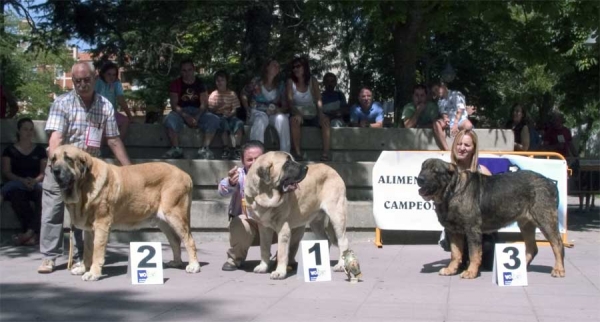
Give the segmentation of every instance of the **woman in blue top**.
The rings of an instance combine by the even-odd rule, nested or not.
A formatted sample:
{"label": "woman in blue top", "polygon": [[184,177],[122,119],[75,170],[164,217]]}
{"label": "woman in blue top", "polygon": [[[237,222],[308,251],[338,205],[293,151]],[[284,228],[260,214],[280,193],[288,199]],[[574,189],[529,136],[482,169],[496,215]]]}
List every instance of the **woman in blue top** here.
{"label": "woman in blue top", "polygon": [[[111,62],[107,62],[100,70],[98,78],[95,85],[95,91],[109,100],[112,104],[115,110],[115,115],[121,139],[123,142],[126,135],[129,124],[133,119],[133,116],[128,106],[124,97],[122,84],[117,77],[118,75],[118,66]],[[119,105],[127,117],[118,112],[118,107]]]}

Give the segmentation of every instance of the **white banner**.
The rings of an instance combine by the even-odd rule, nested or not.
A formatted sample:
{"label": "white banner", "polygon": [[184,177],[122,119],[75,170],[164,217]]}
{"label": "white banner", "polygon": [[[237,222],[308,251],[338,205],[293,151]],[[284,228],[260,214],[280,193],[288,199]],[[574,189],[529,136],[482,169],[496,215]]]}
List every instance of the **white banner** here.
{"label": "white banner", "polygon": [[[418,188],[416,180],[421,168],[421,164],[428,158],[439,158],[445,161],[450,162],[450,152],[436,151],[419,152],[413,151],[383,151],[373,169],[373,212],[377,227],[386,230],[416,230],[429,231],[442,230],[435,213],[433,202],[425,202],[418,193]],[[493,174],[507,172],[510,167],[517,167],[522,170],[531,170],[539,173],[556,182],[558,187],[559,195],[559,205],[558,212],[560,233],[566,233],[567,183],[567,165],[564,160],[548,159],[535,159],[527,157],[507,154],[502,155],[486,154],[479,155],[480,163],[488,167]],[[519,232],[518,226],[514,223],[500,230],[506,232]]]}

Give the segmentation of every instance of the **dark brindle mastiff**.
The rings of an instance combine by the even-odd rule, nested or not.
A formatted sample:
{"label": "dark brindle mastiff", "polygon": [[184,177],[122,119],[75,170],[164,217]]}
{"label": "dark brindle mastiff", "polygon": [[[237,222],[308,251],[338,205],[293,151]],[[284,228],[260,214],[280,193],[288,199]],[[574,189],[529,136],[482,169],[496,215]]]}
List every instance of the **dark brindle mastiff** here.
{"label": "dark brindle mastiff", "polygon": [[469,268],[461,274],[461,278],[475,278],[478,274],[482,253],[481,245],[482,233],[492,232],[506,226],[512,222],[517,221],[526,245],[526,257],[528,266],[538,252],[535,237],[536,225],[551,244],[555,257],[555,264],[551,273],[552,277],[565,277],[564,248],[558,228],[558,216],[557,212],[558,196],[557,187],[552,181],[537,173],[530,171],[521,171],[489,176],[468,171],[459,171],[456,166],[438,159],[429,159],[423,162],[421,171],[418,177],[419,193],[426,201],[434,201],[439,222],[450,232],[451,254],[451,261],[447,267],[440,270],[440,275],[451,275],[456,274],[462,258],[465,235],[467,240],[470,260]]}

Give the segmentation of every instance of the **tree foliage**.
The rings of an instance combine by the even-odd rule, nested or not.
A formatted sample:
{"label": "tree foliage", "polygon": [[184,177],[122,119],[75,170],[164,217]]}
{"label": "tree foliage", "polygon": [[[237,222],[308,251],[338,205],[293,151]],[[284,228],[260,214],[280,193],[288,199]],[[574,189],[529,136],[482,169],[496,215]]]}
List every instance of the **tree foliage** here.
{"label": "tree foliage", "polygon": [[541,126],[551,111],[557,109],[566,114],[570,126],[589,123],[588,130],[598,126],[598,93],[599,49],[597,41],[590,44],[589,39],[597,39],[600,4],[593,1],[452,1],[434,0],[412,1],[334,1],[302,0],[202,1],[48,0],[29,9],[41,16],[31,41],[34,48],[53,48],[74,37],[90,43],[98,55],[117,55],[120,64],[127,64],[157,105],[163,96],[151,93],[165,92],[166,83],[178,73],[177,62],[184,57],[191,58],[208,74],[223,68],[233,73],[232,86],[238,90],[251,75],[256,75],[267,58],[274,57],[282,63],[284,73],[289,73],[288,62],[296,55],[309,55],[313,74],[321,77],[325,71],[334,71],[340,78],[340,86],[353,101],[361,84],[373,87],[376,98],[383,100],[395,99],[396,115],[411,98],[412,86],[418,82],[429,83],[440,78],[443,69],[450,64],[456,72],[456,77],[448,86],[464,93],[469,103],[478,106],[483,126],[500,126],[508,116],[509,107],[515,102],[526,104]]}

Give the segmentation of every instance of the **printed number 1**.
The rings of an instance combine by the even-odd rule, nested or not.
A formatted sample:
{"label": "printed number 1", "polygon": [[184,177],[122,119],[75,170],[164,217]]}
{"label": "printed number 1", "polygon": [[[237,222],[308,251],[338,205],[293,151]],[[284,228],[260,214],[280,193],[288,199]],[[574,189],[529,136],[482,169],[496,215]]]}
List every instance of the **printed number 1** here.
{"label": "printed number 1", "polygon": [[321,262],[320,246],[319,248],[320,244],[319,243],[315,243],[309,250],[309,254],[313,252],[315,252],[315,260],[317,266],[321,265],[322,260]]}
{"label": "printed number 1", "polygon": [[514,262],[513,266],[508,263],[503,264],[505,268],[513,270],[519,268],[521,264],[520,258],[516,257],[520,254],[517,248],[513,247],[507,247],[502,251],[505,253],[509,253],[510,251],[511,255],[508,258]]}
{"label": "printed number 1", "polygon": [[156,268],[158,264],[154,263],[147,263],[156,255],[156,251],[153,247],[146,245],[142,246],[140,246],[137,251],[139,253],[143,253],[147,250],[148,250],[148,254],[141,260],[138,266],[140,268]]}

